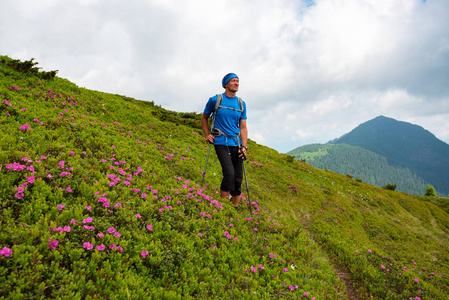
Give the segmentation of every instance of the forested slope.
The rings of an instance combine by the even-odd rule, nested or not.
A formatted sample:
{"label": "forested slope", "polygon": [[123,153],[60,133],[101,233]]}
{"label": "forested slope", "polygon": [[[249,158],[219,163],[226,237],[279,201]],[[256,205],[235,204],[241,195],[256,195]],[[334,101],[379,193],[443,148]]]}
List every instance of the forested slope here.
{"label": "forested slope", "polygon": [[396,190],[407,192],[412,194],[423,195],[427,185],[431,183],[425,181],[410,169],[396,165],[390,165],[387,158],[381,155],[357,146],[352,146],[344,144],[313,144],[296,148],[287,154],[294,155],[297,159],[302,159],[316,168],[327,169],[342,175],[348,175],[379,187],[383,187],[388,184],[392,184],[396,185]]}

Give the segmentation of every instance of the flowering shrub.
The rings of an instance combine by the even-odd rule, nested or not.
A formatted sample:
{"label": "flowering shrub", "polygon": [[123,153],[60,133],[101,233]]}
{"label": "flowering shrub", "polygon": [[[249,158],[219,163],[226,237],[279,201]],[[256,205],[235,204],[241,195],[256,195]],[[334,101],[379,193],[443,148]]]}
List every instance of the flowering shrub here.
{"label": "flowering shrub", "polygon": [[24,131],[28,130],[32,130],[33,128],[28,124],[22,124],[24,125],[20,126],[20,130]]}
{"label": "flowering shrub", "polygon": [[[338,278],[337,266],[346,266],[365,298],[424,297],[439,299],[448,294],[447,263],[447,234],[449,223],[447,213],[432,204],[404,194],[391,195],[362,183],[355,187],[344,177],[310,167],[303,162],[289,161],[275,151],[251,142],[247,169],[253,214],[248,213],[249,198],[244,188],[238,212],[229,202],[219,198],[220,168],[218,161],[211,157],[204,188],[200,186],[207,148],[201,136],[199,115],[171,112],[144,101],[82,89],[67,81],[56,77],[50,81],[10,68],[0,62],[0,129],[2,133],[0,148],[0,208],[2,228],[0,232],[0,281],[4,298],[128,298],[130,294],[139,299],[221,298],[226,299],[338,299],[348,288]],[[28,124],[36,124],[33,130],[19,129]],[[439,265],[430,263],[429,252]]]}

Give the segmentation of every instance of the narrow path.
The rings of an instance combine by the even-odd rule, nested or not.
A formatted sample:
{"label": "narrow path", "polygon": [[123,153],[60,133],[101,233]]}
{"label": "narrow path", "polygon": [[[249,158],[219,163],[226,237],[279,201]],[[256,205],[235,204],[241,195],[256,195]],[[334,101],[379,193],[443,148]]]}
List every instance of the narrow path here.
{"label": "narrow path", "polygon": [[353,300],[364,300],[361,296],[359,290],[354,288],[354,282],[351,278],[351,275],[347,269],[342,268],[334,263],[333,262],[334,268],[338,271],[338,275],[340,279],[340,281],[344,282],[346,288],[347,294],[348,299]]}

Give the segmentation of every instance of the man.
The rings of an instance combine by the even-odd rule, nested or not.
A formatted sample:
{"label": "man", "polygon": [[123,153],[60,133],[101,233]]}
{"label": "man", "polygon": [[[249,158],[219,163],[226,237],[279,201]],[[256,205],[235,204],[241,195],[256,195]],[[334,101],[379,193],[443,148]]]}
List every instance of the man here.
{"label": "man", "polygon": [[[231,201],[236,209],[238,207],[243,177],[243,171],[242,169],[243,161],[246,157],[247,148],[246,103],[236,96],[239,86],[239,79],[237,75],[233,73],[226,74],[222,81],[222,85],[225,91],[221,96],[222,100],[220,107],[215,111],[218,95],[209,98],[201,118],[202,129],[204,133],[206,141],[213,144],[222,168],[223,177],[220,188],[220,198],[228,198],[231,194]],[[213,127],[210,133],[208,126],[208,118],[214,113]]]}

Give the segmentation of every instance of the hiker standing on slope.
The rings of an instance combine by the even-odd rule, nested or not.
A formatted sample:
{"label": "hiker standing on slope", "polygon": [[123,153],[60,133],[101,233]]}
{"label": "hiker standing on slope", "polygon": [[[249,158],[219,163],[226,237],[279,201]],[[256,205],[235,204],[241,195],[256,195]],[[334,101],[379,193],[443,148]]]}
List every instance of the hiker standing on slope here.
{"label": "hiker standing on slope", "polygon": [[[222,86],[226,89],[224,93],[209,98],[201,118],[201,125],[207,142],[214,144],[214,147],[222,168],[223,177],[220,188],[220,198],[227,198],[231,195],[231,201],[236,208],[238,207],[243,176],[243,169],[242,171],[243,160],[246,159],[247,146],[246,103],[236,96],[239,86],[239,79],[237,75],[233,73],[226,74],[222,81]],[[213,114],[212,128],[209,132],[208,123],[208,119]]]}

